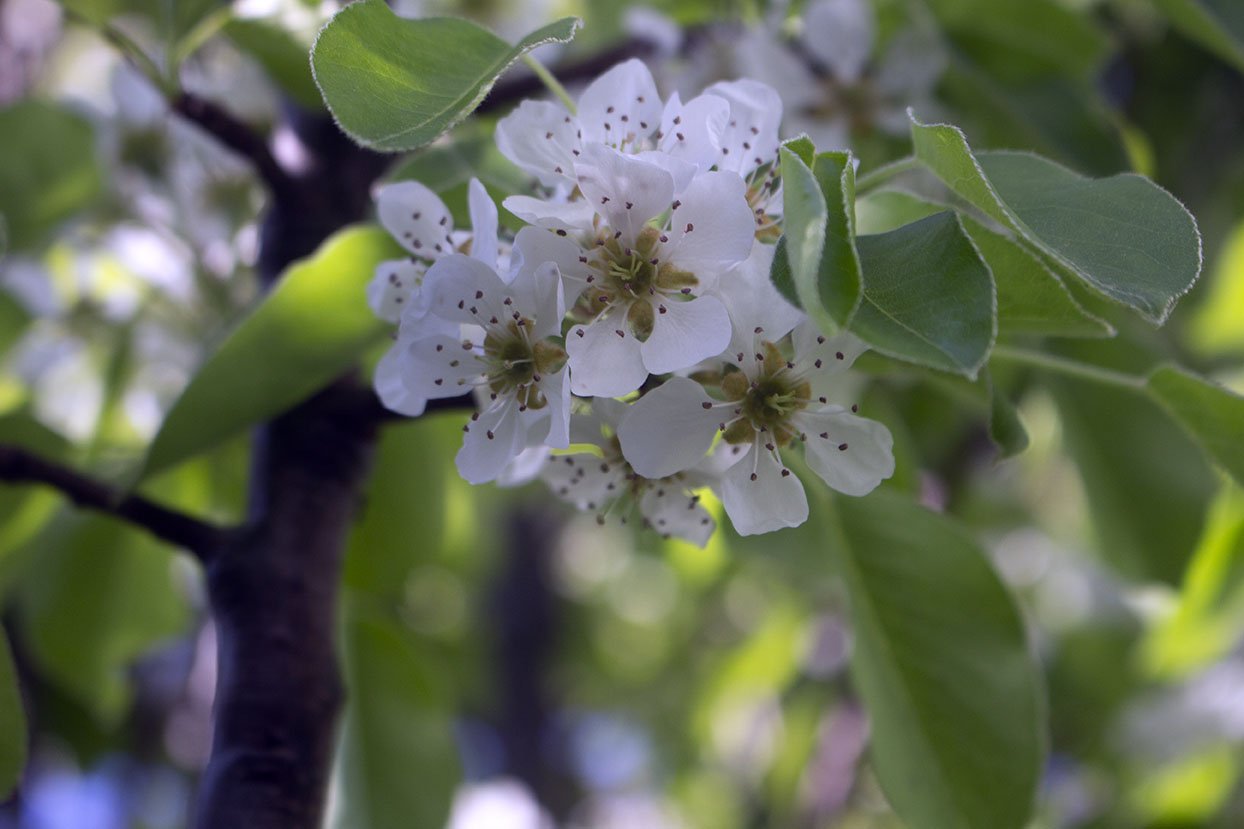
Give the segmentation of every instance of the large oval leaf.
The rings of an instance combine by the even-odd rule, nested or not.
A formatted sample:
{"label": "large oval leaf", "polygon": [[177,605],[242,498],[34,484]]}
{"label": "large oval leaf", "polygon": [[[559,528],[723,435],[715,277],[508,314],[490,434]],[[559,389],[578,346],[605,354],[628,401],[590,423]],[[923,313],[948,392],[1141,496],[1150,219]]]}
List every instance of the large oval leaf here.
{"label": "large oval leaf", "polygon": [[926,829],[1005,829],[1025,826],[1031,812],[1045,754],[1045,713],[1039,675],[1017,607],[975,543],[952,522],[897,495],[881,491],[862,499],[837,498],[829,508],[841,515],[840,535],[831,546],[850,598],[854,639],[851,673],[872,722],[872,756],[879,780],[896,812],[911,826]]}
{"label": "large oval leaf", "polygon": [[1074,277],[1114,300],[1129,306],[1154,323],[1162,323],[1178,299],[1192,287],[1201,270],[1201,242],[1195,219],[1173,196],[1143,176],[1127,174],[1091,180],[1044,158],[1027,153],[991,152],[974,156],[961,130],[948,124],[924,125],[912,118],[912,132],[915,155],[953,190],[996,222],[1015,233],[1059,271]]}
{"label": "large oval leaf", "polygon": [[411,150],[428,144],[476,108],[490,90],[498,77],[525,53],[544,44],[570,41],[581,22],[576,18],[565,18],[538,29],[513,46],[469,21],[448,18],[404,19],[394,14],[382,0],[365,0],[346,6],[323,28],[312,49],[311,61],[315,79],[332,114],[344,131],[361,145],[383,151]]}
{"label": "large oval leaf", "polygon": [[365,288],[378,262],[406,255],[387,233],[376,227],[359,227],[339,232],[325,241],[315,256],[291,266],[271,293],[249,314],[199,370],[170,411],[150,448],[142,476],[146,477],[213,446],[250,425],[270,418],[307,398],[351,367],[366,351],[382,341],[392,327],[376,318],[366,303]]}
{"label": "large oval leaf", "polygon": [[986,359],[996,332],[994,284],[991,275],[953,211],[944,211],[886,233],[856,237],[864,275],[864,298],[853,319],[850,329],[882,354],[974,378]]}

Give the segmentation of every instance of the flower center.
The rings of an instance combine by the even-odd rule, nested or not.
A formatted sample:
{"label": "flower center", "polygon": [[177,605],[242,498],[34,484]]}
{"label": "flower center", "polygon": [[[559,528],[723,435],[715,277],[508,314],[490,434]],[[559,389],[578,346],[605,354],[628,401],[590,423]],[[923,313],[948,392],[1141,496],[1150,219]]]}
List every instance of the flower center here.
{"label": "flower center", "polygon": [[505,328],[494,328],[485,336],[483,361],[489,389],[496,394],[514,394],[521,408],[539,409],[547,405],[547,400],[537,386],[541,374],[558,370],[567,358],[561,347],[545,342],[531,343],[527,332],[533,323],[531,319],[521,318],[511,322]]}
{"label": "flower center", "polygon": [[628,308],[627,321],[632,333],[641,341],[645,341],[652,331],[656,313],[665,313],[663,302],[689,299],[693,288],[699,283],[695,275],[661,259],[661,245],[669,239],[660,229],[648,226],[640,232],[633,247],[619,242],[619,234],[605,230],[596,242],[596,255],[588,264],[594,273],[587,278],[591,288],[585,295],[588,304],[587,317],[593,317],[605,308],[618,304]]}
{"label": "flower center", "polygon": [[791,372],[789,363],[776,345],[768,341],[761,343],[761,351],[755,355],[760,365],[760,371],[753,381],[742,370],[729,373],[722,379],[722,391],[727,400],[738,403],[735,412],[738,419],[725,430],[723,437],[730,445],[754,441],[757,433],[772,434],[771,442],[779,446],[784,445],[800,433],[791,422],[794,415],[809,405],[811,393],[811,384]]}

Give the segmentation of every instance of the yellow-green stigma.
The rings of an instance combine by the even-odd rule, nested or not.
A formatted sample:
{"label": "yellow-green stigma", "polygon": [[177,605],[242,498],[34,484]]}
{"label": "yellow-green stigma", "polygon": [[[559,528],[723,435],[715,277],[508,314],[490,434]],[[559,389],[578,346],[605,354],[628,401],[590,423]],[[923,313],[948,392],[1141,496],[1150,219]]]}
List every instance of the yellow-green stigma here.
{"label": "yellow-green stigma", "polygon": [[792,416],[809,405],[812,385],[788,372],[790,365],[777,346],[769,342],[762,342],[761,351],[754,355],[760,366],[760,373],[751,381],[743,371],[730,372],[723,377],[721,387],[726,400],[737,404],[734,410],[737,419],[723,432],[723,439],[730,444],[739,444],[752,441],[758,431],[773,435],[770,442],[778,446],[784,445],[800,433],[790,422]]}
{"label": "yellow-green stigma", "polygon": [[537,387],[541,375],[558,370],[566,361],[566,353],[559,346],[543,341],[531,343],[528,333],[532,324],[531,319],[522,318],[512,321],[505,329],[490,331],[483,342],[488,389],[495,395],[513,393],[521,409],[541,409],[549,402]]}

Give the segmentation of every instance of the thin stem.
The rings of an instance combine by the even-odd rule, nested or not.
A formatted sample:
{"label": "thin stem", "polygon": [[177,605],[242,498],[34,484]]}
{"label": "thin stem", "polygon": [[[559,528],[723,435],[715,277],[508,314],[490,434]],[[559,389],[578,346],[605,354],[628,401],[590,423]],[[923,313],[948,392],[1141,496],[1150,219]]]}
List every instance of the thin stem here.
{"label": "thin stem", "polygon": [[15,484],[42,484],[57,490],[79,506],[100,511],[125,520],[148,531],[159,538],[186,549],[205,562],[210,559],[226,536],[229,530],[162,506],[140,496],[123,494],[71,468],[46,460],[18,447],[0,444],[0,480]]}
{"label": "thin stem", "polygon": [[220,7],[200,20],[191,30],[184,35],[170,51],[170,73],[175,76],[180,65],[227,25],[234,17],[232,5],[226,5]]}
{"label": "thin stem", "polygon": [[921,167],[921,162],[914,157],[907,157],[882,166],[856,179],[856,193],[878,188],[904,173]]}
{"label": "thin stem", "polygon": [[551,72],[528,53],[523,55],[523,60],[533,71],[544,85],[560,99],[572,115],[577,115],[577,106],[566,90]]}
{"label": "thin stem", "polygon": [[177,84],[167,73],[163,72],[151,57],[131,38],[123,31],[110,23],[97,21],[66,6],[62,6],[66,14],[73,19],[96,30],[130,60],[133,65],[159,89],[166,95],[175,95]]}
{"label": "thin stem", "polygon": [[1143,390],[1145,385],[1143,378],[1062,357],[1015,347],[998,345],[991,352],[992,357],[1028,365],[1068,376],[1134,391]]}

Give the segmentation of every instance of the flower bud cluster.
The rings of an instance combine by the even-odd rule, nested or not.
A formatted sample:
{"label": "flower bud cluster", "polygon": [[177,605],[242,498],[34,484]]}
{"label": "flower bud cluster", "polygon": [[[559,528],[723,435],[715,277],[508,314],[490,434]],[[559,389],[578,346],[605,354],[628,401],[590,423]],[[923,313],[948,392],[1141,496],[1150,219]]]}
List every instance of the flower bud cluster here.
{"label": "flower bud cluster", "polygon": [[500,152],[540,182],[542,196],[509,196],[503,206],[528,224],[505,246],[499,240],[496,208],[478,180],[470,184],[471,233],[456,230],[445,204],[422,184],[404,181],[377,192],[379,218],[411,256],[379,265],[368,296],[377,315],[400,324],[393,346],[376,369],[376,389],[388,408],[419,415],[429,400],[474,392],[479,408],[468,423],[456,464],[466,481],[518,482],[539,475],[556,495],[586,510],[625,521],[634,508],[659,533],[705,544],[715,525],[697,493],[707,486],[718,492],[736,530],[747,535],[801,524],[809,513],[802,485],[783,463],[781,451],[802,444],[809,467],[838,491],[859,496],[893,472],[892,438],[884,426],[831,402],[836,379],[865,347],[849,333],[828,339],[772,288],[769,271],[781,225],[781,191],[776,169],[781,102],[775,90],[749,79],[716,84],[684,104],[676,93],[663,102],[646,67],[635,59],[615,66],[585,89],[574,114],[554,102],[526,101],[497,125]]}

